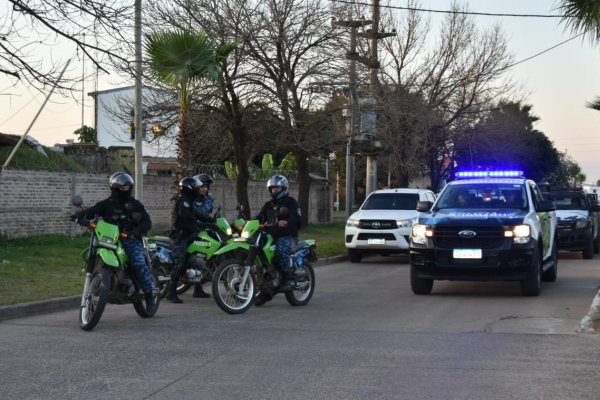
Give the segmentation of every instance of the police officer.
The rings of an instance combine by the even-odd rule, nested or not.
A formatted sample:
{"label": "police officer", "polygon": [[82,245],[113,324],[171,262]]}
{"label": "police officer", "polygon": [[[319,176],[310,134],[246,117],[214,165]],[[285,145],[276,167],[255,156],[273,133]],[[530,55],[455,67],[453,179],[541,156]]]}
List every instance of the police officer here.
{"label": "police officer", "polygon": [[[274,175],[267,181],[267,187],[271,197],[264,205],[256,218],[262,223],[274,225],[267,228],[267,232],[273,236],[276,241],[276,251],[278,266],[284,278],[279,287],[279,291],[286,291],[291,289],[293,284],[291,265],[289,259],[292,249],[296,243],[298,238],[298,230],[300,222],[300,213],[297,201],[288,194],[289,184],[287,178],[282,175]],[[283,208],[288,210],[284,213],[280,213]]]}
{"label": "police officer", "polygon": [[[210,224],[215,224],[215,219],[211,216],[215,199],[210,191],[210,185],[214,182],[211,176],[207,174],[200,174],[193,177],[201,181],[202,184],[199,189],[199,196],[195,203],[198,219],[201,223]],[[198,298],[209,298],[210,296],[208,293],[204,292],[202,284],[206,282],[200,282],[195,285],[193,293],[193,297]]]}
{"label": "police officer", "polygon": [[128,256],[136,281],[140,286],[146,298],[147,311],[153,313],[158,305],[158,290],[155,286],[149,267],[146,262],[146,258],[142,238],[150,229],[152,225],[150,217],[142,203],[132,196],[134,182],[131,176],[123,172],[117,172],[109,178],[111,194],[108,198],[99,202],[93,206],[72,215],[71,219],[76,221],[80,219],[89,219],[98,216],[103,218],[108,222],[118,225],[120,232],[126,233],[127,237],[120,240]]}
{"label": "police officer", "polygon": [[177,295],[177,283],[179,279],[185,272],[185,264],[187,253],[187,248],[194,239],[197,233],[199,214],[195,204],[200,198],[200,189],[203,183],[195,177],[185,177],[179,183],[180,193],[176,200],[174,208],[174,226],[169,236],[173,241],[173,250],[172,255],[175,266],[171,276],[171,283],[167,299],[174,303],[184,303]]}

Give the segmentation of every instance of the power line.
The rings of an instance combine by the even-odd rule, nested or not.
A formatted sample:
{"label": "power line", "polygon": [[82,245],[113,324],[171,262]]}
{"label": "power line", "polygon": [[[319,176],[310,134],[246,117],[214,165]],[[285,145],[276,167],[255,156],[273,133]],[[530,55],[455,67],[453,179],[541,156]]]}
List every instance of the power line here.
{"label": "power line", "polygon": [[[472,15],[483,16],[514,17],[543,18],[563,18],[563,15],[535,14],[523,14],[501,13],[487,13],[481,12],[459,11],[443,10],[427,9],[411,7],[407,7],[387,5],[380,5],[379,7],[383,8],[413,11],[448,14]],[[329,0],[333,2],[355,5],[370,6],[372,5],[370,3],[351,1],[353,0]]]}

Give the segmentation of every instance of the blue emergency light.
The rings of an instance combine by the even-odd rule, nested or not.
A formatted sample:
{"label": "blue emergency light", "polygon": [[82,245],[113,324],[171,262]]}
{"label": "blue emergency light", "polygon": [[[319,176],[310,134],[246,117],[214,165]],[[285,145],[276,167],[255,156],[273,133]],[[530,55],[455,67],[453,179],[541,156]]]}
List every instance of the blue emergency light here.
{"label": "blue emergency light", "polygon": [[490,177],[488,178],[497,177],[523,177],[523,171],[515,170],[498,170],[496,171],[459,171],[455,172],[455,178],[481,178]]}

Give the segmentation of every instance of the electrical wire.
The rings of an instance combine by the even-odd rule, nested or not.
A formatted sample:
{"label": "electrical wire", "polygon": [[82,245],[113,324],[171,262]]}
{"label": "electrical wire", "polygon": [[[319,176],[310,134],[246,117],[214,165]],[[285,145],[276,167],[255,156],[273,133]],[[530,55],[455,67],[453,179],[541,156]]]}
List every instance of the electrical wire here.
{"label": "electrical wire", "polygon": [[[510,17],[546,18],[563,18],[563,15],[549,14],[523,14],[501,13],[487,13],[481,12],[459,11],[427,9],[411,7],[407,7],[387,5],[379,5],[380,8],[396,9],[400,10],[413,11],[448,14],[473,15],[479,16]],[[358,2],[350,0],[330,0],[330,1],[339,3],[365,6],[369,7],[373,5],[365,2]]]}

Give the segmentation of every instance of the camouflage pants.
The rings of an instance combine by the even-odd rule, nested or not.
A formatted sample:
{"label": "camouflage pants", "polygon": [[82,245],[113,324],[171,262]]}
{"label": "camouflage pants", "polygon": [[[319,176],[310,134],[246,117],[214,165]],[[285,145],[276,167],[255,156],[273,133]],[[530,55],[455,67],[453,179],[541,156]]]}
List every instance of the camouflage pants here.
{"label": "camouflage pants", "polygon": [[147,264],[143,244],[141,240],[137,239],[131,239],[123,238],[121,241],[125,252],[128,254],[130,267],[132,268],[136,282],[140,285],[142,290],[145,294],[152,293],[154,284],[151,276],[150,269]]}
{"label": "camouflage pants", "polygon": [[291,252],[296,243],[296,238],[289,236],[284,236],[277,239],[276,246],[276,253],[279,267],[281,272],[286,273],[291,270],[291,265],[290,258]]}

